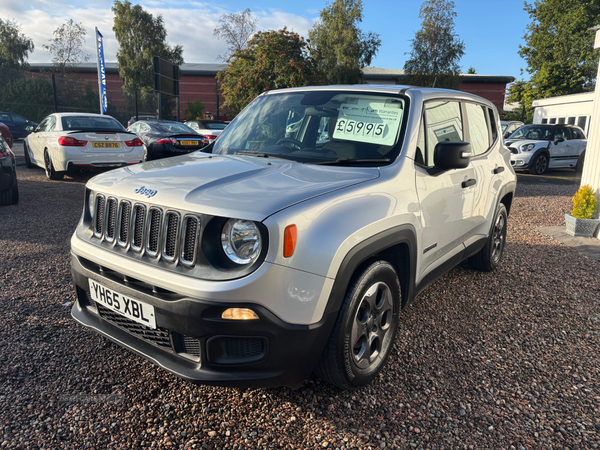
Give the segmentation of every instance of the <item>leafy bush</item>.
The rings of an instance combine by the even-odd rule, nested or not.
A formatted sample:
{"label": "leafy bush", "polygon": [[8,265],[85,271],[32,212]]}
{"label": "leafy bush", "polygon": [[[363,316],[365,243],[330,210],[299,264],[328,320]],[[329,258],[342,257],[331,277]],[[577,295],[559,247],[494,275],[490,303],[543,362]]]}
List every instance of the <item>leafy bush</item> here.
{"label": "leafy bush", "polygon": [[573,217],[583,219],[592,219],[596,214],[598,201],[595,195],[594,191],[590,185],[584,185],[579,189],[573,198],[573,207],[571,214]]}

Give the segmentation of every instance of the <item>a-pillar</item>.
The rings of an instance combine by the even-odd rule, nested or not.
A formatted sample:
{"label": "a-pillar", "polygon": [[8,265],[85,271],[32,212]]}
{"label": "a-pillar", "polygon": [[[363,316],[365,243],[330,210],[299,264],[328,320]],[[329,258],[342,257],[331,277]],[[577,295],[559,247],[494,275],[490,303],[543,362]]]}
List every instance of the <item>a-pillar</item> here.
{"label": "a-pillar", "polygon": [[[591,117],[591,123],[589,129],[585,159],[581,182],[581,185],[590,185],[595,191],[597,198],[600,198],[600,85],[600,63],[599,65]],[[600,25],[588,29],[595,32],[595,36],[594,49],[600,49]]]}

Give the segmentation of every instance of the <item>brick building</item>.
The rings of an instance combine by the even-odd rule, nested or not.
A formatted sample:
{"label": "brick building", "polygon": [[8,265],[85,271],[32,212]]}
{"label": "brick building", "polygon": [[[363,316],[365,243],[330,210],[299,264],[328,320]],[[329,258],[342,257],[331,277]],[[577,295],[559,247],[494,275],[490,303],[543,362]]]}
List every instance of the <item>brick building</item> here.
{"label": "brick building", "polygon": [[[218,87],[215,76],[218,72],[227,68],[226,64],[194,63],[186,63],[180,67],[180,109],[182,113],[187,103],[199,98],[205,106],[205,110],[216,118],[225,119],[223,107],[224,99],[218,92]],[[499,111],[503,110],[505,94],[507,84],[515,81],[515,77],[507,76],[484,75],[474,74],[461,74],[462,81],[459,90],[475,94],[494,102]],[[119,110],[126,110],[122,89],[123,83],[118,75],[118,63],[106,63],[107,94],[110,103]],[[369,84],[401,84],[404,77],[404,70],[367,67],[363,70],[365,82]],[[98,89],[96,63],[84,63],[77,66],[74,72],[83,79],[90,81],[94,90]],[[32,72],[53,71],[53,64],[48,64],[30,64]]]}

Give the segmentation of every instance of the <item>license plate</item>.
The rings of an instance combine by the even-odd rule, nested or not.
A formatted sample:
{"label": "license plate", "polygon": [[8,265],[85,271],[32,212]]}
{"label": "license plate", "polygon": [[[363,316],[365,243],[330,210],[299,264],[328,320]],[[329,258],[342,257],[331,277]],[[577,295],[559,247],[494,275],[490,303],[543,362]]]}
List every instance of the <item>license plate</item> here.
{"label": "license plate", "polygon": [[99,304],[120,314],[129,319],[153,329],[156,329],[156,323],[154,311],[154,307],[150,305],[131,298],[125,295],[108,288],[90,279],[88,280],[92,299]]}
{"label": "license plate", "polygon": [[93,145],[93,148],[120,148],[120,144],[115,142],[95,142],[91,145]]}
{"label": "license plate", "polygon": [[182,145],[197,146],[199,141],[181,140],[183,141],[179,141],[180,145]]}

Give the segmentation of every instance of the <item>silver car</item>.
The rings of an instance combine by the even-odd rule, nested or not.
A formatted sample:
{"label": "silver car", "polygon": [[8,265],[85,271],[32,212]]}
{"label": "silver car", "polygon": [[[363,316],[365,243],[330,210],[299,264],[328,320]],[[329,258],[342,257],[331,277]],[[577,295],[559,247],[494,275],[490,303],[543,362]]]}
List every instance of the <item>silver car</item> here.
{"label": "silver car", "polygon": [[[401,312],[431,283],[466,258],[475,270],[493,271],[501,261],[516,180],[508,150],[503,144],[497,110],[490,101],[462,92],[414,87],[361,85],[294,88],[263,93],[241,112],[214,143],[199,152],[112,171],[88,181],[84,214],[71,240],[73,276],[78,297],[71,312],[75,320],[184,379],[205,384],[254,387],[286,386],[297,387],[315,370],[322,379],[345,390],[368,384],[381,372],[393,346]],[[288,120],[291,115],[301,123],[290,131]]]}

